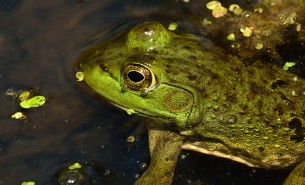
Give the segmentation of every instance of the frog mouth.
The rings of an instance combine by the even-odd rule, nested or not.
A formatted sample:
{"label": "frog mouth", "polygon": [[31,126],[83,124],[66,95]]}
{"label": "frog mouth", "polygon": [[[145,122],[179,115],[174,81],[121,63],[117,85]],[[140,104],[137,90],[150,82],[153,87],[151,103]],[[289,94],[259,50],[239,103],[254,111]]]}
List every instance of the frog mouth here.
{"label": "frog mouth", "polygon": [[148,95],[144,97],[131,91],[123,92],[115,98],[113,97],[108,99],[110,103],[119,108],[126,111],[129,114],[136,114],[141,116],[150,118],[157,119],[160,124],[167,124],[174,125],[179,128],[184,128],[189,120],[189,116],[192,115],[193,106],[194,102],[194,98],[193,94],[189,91],[182,88],[167,84],[159,84],[158,88],[152,91],[148,92]]}
{"label": "frog mouth", "polygon": [[112,101],[109,101],[111,104],[127,112],[127,114],[131,115],[134,114],[141,116],[146,117],[157,119],[165,119],[171,122],[172,122],[176,119],[173,117],[169,117],[157,115],[151,114],[147,112],[140,111],[132,108],[127,108],[116,103]]}

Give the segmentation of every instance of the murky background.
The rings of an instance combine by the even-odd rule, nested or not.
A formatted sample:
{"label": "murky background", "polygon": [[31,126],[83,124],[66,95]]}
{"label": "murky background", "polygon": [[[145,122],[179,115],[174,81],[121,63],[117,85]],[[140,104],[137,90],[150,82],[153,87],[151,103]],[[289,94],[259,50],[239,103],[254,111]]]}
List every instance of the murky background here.
{"label": "murky background", "polygon": [[[38,184],[49,185],[58,184],[57,180],[59,173],[73,163],[78,162],[82,164],[85,178],[85,184],[98,185],[132,184],[135,180],[137,175],[142,173],[149,162],[149,155],[146,129],[140,125],[140,118],[128,116],[125,112],[108,105],[87,89],[78,86],[72,71],[72,64],[79,47],[89,38],[100,32],[105,32],[110,25],[116,25],[123,21],[146,17],[163,16],[178,18],[184,10],[184,2],[176,0],[163,1],[135,0],[87,0],[46,0],[42,1],[34,0],[1,0],[0,5],[0,150],[0,184],[9,185],[17,185],[24,181],[34,181]],[[187,151],[183,151],[181,159],[177,165],[174,185],[191,184],[195,185],[204,184],[210,185],[217,184],[280,184],[288,174],[290,170],[271,170],[253,169],[231,161]],[[33,90],[34,93],[43,95],[47,97],[47,102],[42,108],[23,110],[29,118],[27,122],[10,118],[13,113],[21,110],[18,100],[6,95],[7,89],[20,90]],[[136,141],[131,144],[125,140],[130,135],[136,135]]]}

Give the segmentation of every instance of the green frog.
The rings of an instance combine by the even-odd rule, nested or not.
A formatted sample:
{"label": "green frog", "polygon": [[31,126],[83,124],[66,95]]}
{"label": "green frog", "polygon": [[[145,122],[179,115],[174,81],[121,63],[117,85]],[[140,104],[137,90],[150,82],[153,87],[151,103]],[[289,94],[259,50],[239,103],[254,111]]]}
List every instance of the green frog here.
{"label": "green frog", "polygon": [[228,54],[223,50],[214,46],[207,40],[193,34],[169,30],[159,22],[153,21],[146,21],[136,25],[128,32],[94,45],[81,53],[78,59],[79,66],[84,75],[85,83],[115,106],[132,113],[149,118],[146,124],[148,128],[151,157],[150,166],[142,176],[136,181],[137,185],[146,185],[153,184],[166,185],[171,184],[174,173],[174,169],[181,149],[191,150],[207,154],[230,159],[252,167],[267,168],[283,168],[291,166],[297,166],[287,179],[284,184],[305,184],[304,174],[305,170],[305,135],[305,80],[272,64],[258,60],[254,62],[248,63]]}

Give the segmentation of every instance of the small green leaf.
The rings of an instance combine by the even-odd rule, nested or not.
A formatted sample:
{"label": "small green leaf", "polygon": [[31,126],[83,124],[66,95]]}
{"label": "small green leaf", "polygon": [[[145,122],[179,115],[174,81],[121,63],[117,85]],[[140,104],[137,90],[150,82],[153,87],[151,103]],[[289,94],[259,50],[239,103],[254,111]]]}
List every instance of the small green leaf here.
{"label": "small green leaf", "polygon": [[46,98],[43,96],[36,96],[28,100],[23,100],[25,101],[20,102],[20,105],[21,107],[26,109],[34,107],[39,107],[43,105],[46,101]]}
{"label": "small green leaf", "polygon": [[295,62],[286,62],[284,66],[283,67],[284,70],[288,70],[288,69],[296,64]]}
{"label": "small green leaf", "polygon": [[77,162],[78,163],[74,163],[74,164],[69,166],[68,169],[72,170],[75,169],[80,169],[82,166]]}

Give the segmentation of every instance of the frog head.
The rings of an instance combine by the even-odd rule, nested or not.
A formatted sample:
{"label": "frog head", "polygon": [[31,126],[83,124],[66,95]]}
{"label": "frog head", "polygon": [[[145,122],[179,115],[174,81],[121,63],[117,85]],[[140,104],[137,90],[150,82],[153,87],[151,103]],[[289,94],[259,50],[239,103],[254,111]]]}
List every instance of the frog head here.
{"label": "frog head", "polygon": [[170,31],[166,30],[160,23],[150,21],[135,26],[128,33],[102,44],[98,44],[84,51],[79,57],[79,61],[81,69],[84,73],[84,81],[99,94],[104,97],[116,106],[129,112],[152,118],[158,120],[158,126],[175,126],[175,128],[182,129],[188,125],[199,121],[200,115],[197,106],[198,102],[195,90],[189,86],[186,77],[182,70],[180,75],[177,70],[189,66],[186,58],[191,52],[189,48],[185,49],[178,48],[178,44],[187,42],[191,43],[195,41],[194,36],[190,35],[179,36]]}

